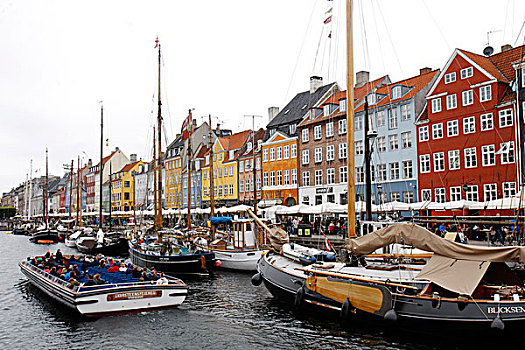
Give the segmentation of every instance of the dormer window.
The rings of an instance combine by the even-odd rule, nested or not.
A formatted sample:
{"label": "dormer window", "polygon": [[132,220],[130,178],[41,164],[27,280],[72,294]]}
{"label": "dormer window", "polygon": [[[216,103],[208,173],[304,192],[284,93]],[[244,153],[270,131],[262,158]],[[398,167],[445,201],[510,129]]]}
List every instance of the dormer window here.
{"label": "dormer window", "polygon": [[289,127],[289,133],[290,135],[294,135],[296,132],[296,124],[291,124]]}
{"label": "dormer window", "polygon": [[229,156],[230,160],[234,158],[234,150],[230,150],[229,152]]}
{"label": "dormer window", "polygon": [[341,112],[347,111],[346,110],[346,99],[344,99],[339,101],[339,107]]}
{"label": "dormer window", "polygon": [[395,86],[392,90],[392,98],[395,99],[400,98],[401,96],[401,86]]}
{"label": "dormer window", "polygon": [[376,104],[376,99],[377,101],[376,94],[370,94],[367,96],[367,100],[369,105],[373,105]]}
{"label": "dormer window", "polygon": [[250,142],[248,142],[247,145],[247,152],[251,151],[252,147],[252,143]]}
{"label": "dormer window", "polygon": [[257,149],[260,150],[262,146],[262,140],[258,140],[257,143]]}
{"label": "dormer window", "polygon": [[328,104],[324,106],[323,109],[324,116],[328,116],[330,113],[330,105]]}

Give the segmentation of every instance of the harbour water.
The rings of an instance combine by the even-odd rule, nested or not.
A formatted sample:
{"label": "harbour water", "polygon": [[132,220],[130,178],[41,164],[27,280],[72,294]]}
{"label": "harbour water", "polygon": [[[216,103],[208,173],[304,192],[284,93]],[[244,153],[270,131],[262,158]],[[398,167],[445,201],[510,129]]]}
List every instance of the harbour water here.
{"label": "harbour water", "polygon": [[0,232],[0,311],[0,348],[21,349],[241,349],[257,348],[278,349],[446,349],[462,348],[473,343],[465,344],[460,340],[443,337],[437,338],[410,333],[391,332],[387,329],[367,326],[342,324],[336,315],[315,316],[310,313],[301,313],[275,300],[263,286],[255,287],[251,285],[251,275],[228,272],[219,272],[212,278],[189,281],[189,296],[178,309],[103,318],[96,320],[86,320],[52,300],[31,285],[18,268],[18,262],[26,257],[45,253],[49,249],[54,252],[58,248],[67,253],[76,251],[59,244],[49,246],[32,244],[26,236],[15,236]]}

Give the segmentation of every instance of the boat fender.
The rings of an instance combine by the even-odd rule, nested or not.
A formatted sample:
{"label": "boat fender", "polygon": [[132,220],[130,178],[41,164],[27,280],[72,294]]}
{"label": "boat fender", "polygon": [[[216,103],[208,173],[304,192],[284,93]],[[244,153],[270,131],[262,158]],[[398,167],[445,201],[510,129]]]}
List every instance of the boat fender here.
{"label": "boat fender", "polygon": [[499,315],[492,321],[491,326],[492,329],[496,329],[502,331],[503,331],[505,327],[504,323],[501,319]]}
{"label": "boat fender", "polygon": [[304,297],[304,292],[305,294],[304,287],[302,286],[299,288],[298,288],[296,292],[294,305],[297,307],[301,305],[303,301]]}
{"label": "boat fender", "polygon": [[252,276],[251,281],[252,285],[257,286],[259,286],[262,282],[262,275],[259,273],[257,273]]}
{"label": "boat fender", "polygon": [[398,317],[398,316],[394,309],[390,309],[385,313],[384,318],[387,321],[393,321],[393,322],[397,321]]}
{"label": "boat fender", "polygon": [[215,260],[215,265],[216,267],[220,267],[222,265],[222,261],[220,260]]}
{"label": "boat fender", "polygon": [[348,298],[343,302],[341,309],[340,315],[342,319],[348,319],[350,311],[350,310],[352,307],[351,303]]}

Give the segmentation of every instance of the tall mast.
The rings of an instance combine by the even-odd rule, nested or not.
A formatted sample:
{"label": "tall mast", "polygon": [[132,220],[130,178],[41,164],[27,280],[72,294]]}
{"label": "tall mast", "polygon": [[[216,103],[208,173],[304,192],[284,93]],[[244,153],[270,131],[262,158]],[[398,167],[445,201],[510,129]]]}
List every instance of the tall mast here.
{"label": "tall mast", "polygon": [[74,160],[71,160],[70,173],[70,177],[69,196],[69,207],[68,211],[69,215],[69,220],[71,220],[72,195],[73,177],[74,164]]}
{"label": "tall mast", "polygon": [[76,203],[76,219],[77,227],[80,227],[79,208],[79,204],[80,200],[79,194],[80,174],[80,156],[78,156],[77,163],[77,180]]}
{"label": "tall mast", "polygon": [[28,218],[28,196],[29,178],[29,174],[26,174],[26,180],[24,188],[24,210],[26,218]]}
{"label": "tall mast", "polygon": [[[157,199],[158,203],[157,207],[158,211],[157,219],[158,221],[157,228],[160,230],[162,227],[162,162],[161,133],[162,122],[161,109],[161,50],[161,46],[158,42],[158,115],[157,119],[158,145],[158,159],[157,176],[158,188]],[[161,234],[159,234],[159,241],[163,240]]]}
{"label": "tall mast", "polygon": [[111,232],[112,222],[112,217],[111,219],[112,211],[112,169],[112,164],[110,160],[109,167],[110,167],[109,172],[109,199],[110,197],[109,206],[109,229]]}
{"label": "tall mast", "polygon": [[132,172],[133,182],[133,193],[132,191],[133,199],[133,216],[134,230],[133,234],[137,233],[136,232],[136,208],[135,210],[136,204],[136,193],[135,195],[136,187],[136,176],[135,171]]}
{"label": "tall mast", "polygon": [[348,207],[348,223],[347,228],[348,232],[348,236],[355,236],[355,174],[354,151],[354,98],[353,79],[354,75],[353,58],[353,38],[352,29],[353,25],[352,18],[352,0],[347,0],[346,4],[347,44],[347,92],[346,96],[347,106],[347,138],[348,160],[348,187],[347,191]]}
{"label": "tall mast", "polygon": [[256,170],[256,162],[255,149],[256,151],[255,144],[255,136],[254,125],[255,115],[253,115],[252,118],[252,160],[253,164],[252,168],[253,172],[253,192],[254,198],[253,202],[254,208],[254,214],[257,215],[257,197]]}
{"label": "tall mast", "polygon": [[[210,206],[211,204],[210,218],[214,217],[215,213],[214,208],[214,200],[215,192],[214,187],[213,160],[213,145],[212,138],[211,117],[211,113],[209,116],[209,136],[210,152],[209,150],[210,160]],[[210,224],[211,228],[210,232],[211,236],[211,237],[212,242],[215,238],[215,233],[214,226]]]}
{"label": "tall mast", "polygon": [[32,158],[30,161],[30,172],[29,181],[30,179],[29,188],[29,201],[28,208],[29,206],[28,220],[31,216],[32,198],[32,162]]}
{"label": "tall mast", "polygon": [[157,180],[156,176],[157,162],[156,156],[155,131],[155,127],[153,127],[153,170],[154,194],[153,198],[154,206],[154,218],[155,216],[154,224],[154,228],[156,232],[159,228],[157,224],[157,217],[158,213],[157,208]]}
{"label": "tall mast", "polygon": [[369,126],[370,126],[368,110],[368,103],[367,98],[365,98],[364,115],[365,124],[364,127],[364,145],[365,167],[365,181],[366,211],[366,220],[372,221],[372,213],[371,190],[372,179],[371,174],[371,153],[369,133]]}
{"label": "tall mast", "polygon": [[189,133],[188,142],[188,153],[187,157],[188,165],[187,170],[188,168],[188,206],[187,221],[187,225],[188,231],[191,227],[191,174],[191,158],[192,152],[191,143],[192,121],[192,114],[191,109],[189,109],[188,124],[187,129],[188,127],[188,135]]}
{"label": "tall mast", "polygon": [[46,177],[45,190],[44,209],[45,210],[44,212],[45,218],[44,216],[45,222],[45,228],[48,229],[48,150],[46,146]]}
{"label": "tall mast", "polygon": [[100,182],[99,197],[100,197],[99,202],[99,229],[102,229],[103,211],[103,105],[101,100],[101,122],[100,127],[101,125],[100,142],[100,157],[99,176]]}

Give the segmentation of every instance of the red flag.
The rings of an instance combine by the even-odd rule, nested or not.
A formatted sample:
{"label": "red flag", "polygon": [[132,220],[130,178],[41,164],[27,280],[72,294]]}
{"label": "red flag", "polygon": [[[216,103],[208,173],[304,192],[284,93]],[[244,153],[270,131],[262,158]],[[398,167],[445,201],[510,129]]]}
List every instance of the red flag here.
{"label": "red flag", "polygon": [[157,35],[155,42],[156,43],[154,48],[157,48],[159,46],[159,42],[158,37]]}
{"label": "red flag", "polygon": [[329,32],[328,38],[331,38],[332,37],[332,33],[330,30],[330,34]]}
{"label": "red flag", "polygon": [[193,132],[192,128],[192,124],[191,115],[188,115],[187,119],[186,117],[182,125],[181,131],[182,137],[181,136],[181,141],[183,141],[188,138],[189,138],[189,135]]}
{"label": "red flag", "polygon": [[324,24],[327,24],[331,22],[332,18],[332,16],[329,16],[329,17],[325,19]]}
{"label": "red flag", "polygon": [[321,231],[321,232],[325,238],[325,245],[326,251],[332,251],[336,252],[335,251],[333,247],[327,237],[324,232]]}

